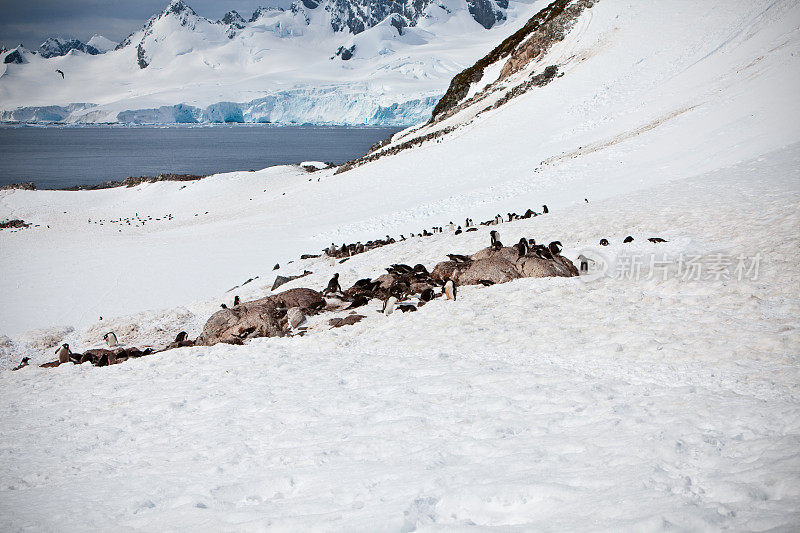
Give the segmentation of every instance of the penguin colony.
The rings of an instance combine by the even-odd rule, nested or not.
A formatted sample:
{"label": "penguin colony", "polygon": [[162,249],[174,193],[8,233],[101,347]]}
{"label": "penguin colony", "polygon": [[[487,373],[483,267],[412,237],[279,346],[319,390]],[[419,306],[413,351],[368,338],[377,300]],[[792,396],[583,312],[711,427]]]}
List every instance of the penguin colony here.
{"label": "penguin colony", "polygon": [[[388,273],[374,280],[370,278],[359,279],[350,289],[343,290],[339,282],[339,273],[335,274],[320,295],[329,297],[345,306],[325,306],[325,310],[350,310],[367,305],[372,297],[382,300],[382,307],[378,312],[389,317],[394,311],[413,312],[439,296],[454,302],[457,298],[457,283],[452,279],[431,274],[424,265],[394,264],[386,268]],[[97,366],[104,366],[120,363],[130,358],[139,357],[166,350],[195,345],[196,341],[189,339],[186,332],[179,332],[174,341],[162,349],[121,348],[114,331],[105,334],[103,338],[110,349],[92,349],[82,353],[73,353],[66,343],[55,350],[56,360],[40,366],[51,367],[70,362],[77,364],[89,362]],[[534,239],[522,239],[510,249],[515,250],[517,257],[536,257],[542,260],[566,263],[578,274],[571,262],[560,254],[563,245],[558,240],[546,245],[537,244]],[[332,258],[342,258],[342,263],[352,255],[397,242],[387,234],[386,238],[365,243],[343,244],[340,248],[334,244],[324,250],[324,254]],[[550,213],[548,207],[543,204],[541,214],[529,209],[523,214],[509,213],[504,217],[498,214],[492,219],[478,223],[482,226],[491,226]],[[467,217],[463,229],[452,222],[440,227],[433,227],[432,231],[424,230],[418,236],[428,236],[445,231],[459,233],[479,230],[473,220]],[[284,314],[289,328],[296,330],[306,317],[297,308],[287,309],[278,309]],[[154,219],[150,217],[140,218],[137,212],[134,218],[105,221],[101,219],[87,222],[103,225],[103,222],[142,225]],[[504,248],[498,230],[491,230],[489,251],[500,252]],[[469,265],[473,260],[470,256],[447,254],[451,263],[458,265]],[[581,273],[587,272],[590,259],[580,254],[578,258]],[[13,371],[28,366],[30,358],[25,357]],[[649,237],[648,241],[655,244],[669,242],[659,237]],[[491,280],[477,280],[477,285],[490,286],[496,282]],[[237,308],[241,303],[238,294],[233,301],[233,309]],[[321,255],[305,254],[300,259],[316,258]],[[609,241],[604,238],[600,240],[600,246],[609,246]],[[322,309],[303,309],[309,315]],[[634,242],[633,236],[624,238],[624,243]],[[417,296],[416,306],[408,300],[413,296]],[[163,220],[172,220],[172,214],[167,214]],[[296,334],[303,335],[305,328],[301,327]],[[224,302],[220,307],[224,310],[229,310]],[[401,235],[399,240],[406,240],[405,236]],[[274,269],[281,268],[276,264]]]}

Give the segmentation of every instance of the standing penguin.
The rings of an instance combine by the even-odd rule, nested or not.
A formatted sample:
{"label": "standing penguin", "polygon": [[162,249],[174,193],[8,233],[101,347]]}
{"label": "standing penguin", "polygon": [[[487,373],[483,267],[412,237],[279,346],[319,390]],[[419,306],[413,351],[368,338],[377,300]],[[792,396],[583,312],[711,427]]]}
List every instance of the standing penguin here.
{"label": "standing penguin", "polygon": [[582,254],[578,256],[577,260],[579,261],[580,265],[580,272],[582,273],[586,272],[587,274],[589,269],[589,264],[591,261],[594,265],[595,261],[586,257]]}
{"label": "standing penguin", "polygon": [[549,213],[549,210],[547,206],[545,205],[543,205],[543,208],[542,213],[544,214]]}
{"label": "standing penguin", "polygon": [[233,307],[235,307],[239,305],[240,303],[240,297],[237,295],[235,295],[233,303]]}
{"label": "standing penguin", "polygon": [[106,333],[103,337],[109,347],[113,348],[113,347],[117,346],[118,342],[115,333],[113,331]]}
{"label": "standing penguin", "polygon": [[68,344],[65,343],[54,352],[58,357],[59,363],[65,363],[69,361],[69,357],[71,352]]}
{"label": "standing penguin", "polygon": [[395,309],[398,299],[394,296],[390,296],[385,300],[382,312],[386,316],[391,315]]}
{"label": "standing penguin", "polygon": [[490,233],[491,243],[491,247],[497,249],[502,248],[502,244],[499,239],[499,232],[493,229]]}
{"label": "standing penguin", "polygon": [[447,280],[445,284],[443,289],[443,293],[448,300],[456,301],[456,295],[457,291],[455,283],[451,280]]}
{"label": "standing penguin", "polygon": [[527,254],[528,248],[529,248],[528,241],[523,237],[516,246],[518,251],[518,256],[521,257]]}
{"label": "standing penguin", "polygon": [[341,293],[342,291],[341,287],[338,280],[339,278],[339,273],[335,273],[329,282],[327,287],[324,293],[333,293],[337,292]]}

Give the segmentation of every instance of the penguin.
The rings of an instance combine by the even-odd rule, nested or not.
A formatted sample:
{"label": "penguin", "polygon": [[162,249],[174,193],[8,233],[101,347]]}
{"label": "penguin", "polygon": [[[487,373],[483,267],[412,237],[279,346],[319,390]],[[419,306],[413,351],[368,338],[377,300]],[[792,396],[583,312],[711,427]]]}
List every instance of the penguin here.
{"label": "penguin", "polygon": [[652,237],[647,239],[652,243],[662,243],[669,242],[664,239],[659,237]]}
{"label": "penguin", "polygon": [[628,236],[624,239],[623,243],[629,243],[634,241],[634,238],[632,236]]}
{"label": "penguin", "polygon": [[448,298],[446,299],[456,301],[457,291],[455,283],[451,280],[447,280],[443,288],[443,294]]}
{"label": "penguin", "polygon": [[606,239],[604,238],[600,240],[599,244],[602,246],[607,246],[609,245],[609,241]]}
{"label": "penguin", "polygon": [[463,263],[470,262],[471,258],[468,256],[456,254],[447,254],[447,257],[452,261],[459,263]]}
{"label": "penguin", "polygon": [[368,304],[369,300],[366,296],[362,295],[357,295],[353,300],[350,305],[346,309],[348,310],[357,308],[362,306]]}
{"label": "penguin", "polygon": [[583,199],[585,200],[585,203],[589,203],[588,199],[587,198]]}
{"label": "penguin", "polygon": [[237,295],[235,295],[233,303],[233,307],[235,307],[239,305],[240,303],[240,297]]}
{"label": "penguin", "polygon": [[580,265],[580,272],[588,272],[588,270],[589,262],[594,263],[594,261],[586,257],[582,254],[578,256],[577,260],[579,261]]}
{"label": "penguin", "polygon": [[273,271],[276,270],[280,269],[280,266],[277,262],[273,268]]}
{"label": "penguin", "polygon": [[559,255],[561,250],[562,245],[561,245],[560,241],[552,241],[548,246],[548,248],[552,255],[555,256]]}
{"label": "penguin", "polygon": [[62,76],[62,79],[65,79],[65,76],[63,71],[59,69],[57,69],[54,71]]}
{"label": "penguin", "polygon": [[183,342],[187,339],[188,335],[185,331],[180,331],[177,335],[174,342],[178,343]]}
{"label": "penguin", "polygon": [[524,237],[520,239],[520,240],[516,246],[518,251],[518,256],[521,257],[527,254],[528,248],[528,242]]}
{"label": "penguin", "polygon": [[545,205],[543,205],[543,208],[542,213],[544,214],[549,213],[549,210],[547,206]]}
{"label": "penguin", "polygon": [[339,278],[339,273],[335,273],[329,282],[327,287],[324,292],[331,293],[339,292],[341,294],[342,290],[338,280]]}
{"label": "penguin", "polygon": [[389,296],[384,302],[382,313],[387,316],[391,315],[395,309],[398,299],[394,296]]}
{"label": "penguin", "polygon": [[[496,230],[492,230],[490,233],[491,243],[491,247],[495,248],[499,248],[495,245],[500,242],[499,239],[499,234]],[[499,247],[502,247],[501,243]]]}
{"label": "penguin", "polygon": [[428,288],[424,290],[423,290],[419,297],[420,301],[423,302],[427,302],[431,300],[435,297],[435,293],[433,288]]}
{"label": "penguin", "polygon": [[490,280],[478,280],[478,284],[479,283],[485,287],[487,287],[495,284],[495,282]]}
{"label": "penguin", "polygon": [[17,366],[12,369],[12,371],[16,371],[27,366],[28,366],[30,359],[29,357],[23,357],[21,361]]}
{"label": "penguin", "polygon": [[69,357],[71,352],[68,344],[65,343],[54,352],[58,357],[59,363],[65,363],[69,361]]}
{"label": "penguin", "polygon": [[549,248],[543,245],[536,245],[534,249],[535,254],[540,258],[546,260],[552,260],[553,256]]}
{"label": "penguin", "polygon": [[113,331],[105,334],[103,338],[105,339],[107,345],[112,348],[118,345],[117,337]]}
{"label": "penguin", "polygon": [[220,304],[220,306],[222,309],[228,309],[228,306],[224,303]]}

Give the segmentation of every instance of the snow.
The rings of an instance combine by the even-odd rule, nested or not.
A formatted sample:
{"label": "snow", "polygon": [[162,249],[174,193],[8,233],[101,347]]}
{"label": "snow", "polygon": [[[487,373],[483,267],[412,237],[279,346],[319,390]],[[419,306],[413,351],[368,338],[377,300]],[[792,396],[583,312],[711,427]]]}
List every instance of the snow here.
{"label": "snow", "polygon": [[88,45],[92,46],[98,50],[102,53],[104,53],[114,49],[117,44],[109,39],[99,34],[95,34],[87,43]]}
{"label": "snow", "polygon": [[[311,317],[304,337],[257,339],[245,345],[183,348],[104,368],[68,365],[0,372],[0,529],[373,530],[511,529],[522,530],[793,530],[800,520],[800,254],[796,236],[800,221],[800,106],[797,101],[800,6],[793,2],[715,1],[701,3],[598,2],[536,68],[558,62],[564,75],[490,112],[470,108],[441,123],[459,128],[435,141],[334,176],[332,169],[308,173],[296,165],[224,174],[189,183],[164,182],[96,191],[0,191],[0,218],[20,218],[41,226],[0,232],[0,332],[0,363],[9,369],[25,354],[38,363],[52,359],[56,344],[68,341],[75,351],[102,346],[102,334],[112,329],[125,345],[165,344],[183,329],[194,337],[221,302],[265,296],[275,276],[314,272],[280,288],[322,288],[336,271],[345,287],[396,262],[433,266],[449,253],[471,253],[489,244],[488,230],[413,238],[338,262],[296,258],[329,245],[399,234],[548,205],[550,214],[495,227],[506,244],[524,237],[564,243],[564,256],[602,258],[609,270],[580,278],[526,279],[489,287],[460,287],[455,303],[437,299],[413,313],[382,315],[373,300],[357,325],[331,330],[326,321],[342,312]],[[696,279],[677,269],[686,258],[697,258],[708,279]],[[154,219],[130,227],[108,221],[136,214]],[[739,261],[758,266],[758,273],[735,274]],[[635,263],[642,271],[629,280],[622,268]],[[730,277],[713,275],[728,260]]]}
{"label": "snow", "polygon": [[[729,169],[499,227],[502,237],[562,238],[570,256],[606,237],[613,241],[606,254],[624,254],[623,235],[636,235],[634,251],[701,254],[766,252],[759,279],[738,281],[526,279],[491,287],[462,287],[457,302],[436,300],[412,314],[380,315],[371,303],[364,322],[333,331],[319,325],[303,338],[257,340],[248,345],[182,349],[105,368],[66,366],[52,370],[33,368],[0,374],[0,462],[4,529],[189,528],[206,531],[226,529],[424,530],[472,526],[570,530],[640,529],[761,530],[796,525],[800,491],[798,377],[798,251],[793,241],[797,226],[799,145]],[[314,275],[293,284],[319,287],[334,269],[349,283],[395,261],[436,261],[446,252],[469,251],[489,240],[486,227],[478,233],[415,239],[362,254],[335,268],[316,262]],[[649,234],[669,239],[665,246],[639,242]]]}
{"label": "snow", "polygon": [[[438,6],[430,6],[428,16],[421,19],[416,27],[403,29],[403,36],[387,20],[355,36],[347,32],[333,32],[327,10],[300,8],[296,12],[269,10],[229,39],[228,28],[186,11],[155,16],[140,31],[133,33],[129,46],[88,58],[81,54],[45,59],[33,55],[27,65],[13,65],[0,75],[0,121],[50,121],[38,109],[55,106],[61,110],[58,120],[70,123],[141,122],[179,122],[185,117],[156,110],[191,107],[203,110],[225,103],[238,106],[247,122],[346,124],[412,124],[426,119],[452,77],[521,26],[534,13],[545,4],[544,0],[523,0],[512,3],[507,10],[507,20],[487,31],[470,16],[465,2],[452,2],[447,13]],[[351,41],[359,46],[355,57],[346,62],[335,56],[336,50]],[[248,114],[248,107],[257,107],[260,101],[277,102],[275,112],[258,109]],[[92,110],[65,109],[76,101],[91,104]],[[147,68],[139,69],[137,47],[141,43]],[[197,121],[214,120],[214,115],[198,111]],[[322,110],[308,102],[312,99],[321,100]],[[401,110],[388,114],[384,111],[393,106]],[[54,72],[57,68],[65,73],[64,80]],[[316,91],[325,88],[323,96]]]}

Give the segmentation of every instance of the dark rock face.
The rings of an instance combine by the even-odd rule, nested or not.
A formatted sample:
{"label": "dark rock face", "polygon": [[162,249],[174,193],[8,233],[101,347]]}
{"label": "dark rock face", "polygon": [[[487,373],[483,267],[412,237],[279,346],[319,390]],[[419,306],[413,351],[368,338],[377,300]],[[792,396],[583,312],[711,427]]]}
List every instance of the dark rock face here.
{"label": "dark rock face", "polygon": [[23,64],[27,62],[18,48],[12,52],[7,55],[4,59],[4,64]]}
{"label": "dark rock face", "polygon": [[147,58],[145,48],[144,50],[143,42],[140,42],[137,47],[137,63],[140,69],[143,69],[149,66],[149,62]]}
{"label": "dark rock face", "polygon": [[96,48],[80,41],[76,39],[66,40],[55,38],[48,38],[45,42],[40,45],[40,53],[42,57],[47,58],[63,56],[73,50],[77,50],[92,55],[99,55],[101,52]]}
{"label": "dark rock face", "polygon": [[347,48],[340,46],[335,55],[341,57],[341,59],[346,61],[352,58],[356,48],[355,44]]}
{"label": "dark rock face", "polygon": [[35,184],[32,182],[20,182],[22,183],[17,183],[1,186],[0,185],[0,190],[9,190],[13,189],[28,190],[36,190]]}
{"label": "dark rock face", "polygon": [[256,21],[263,16],[271,12],[280,12],[285,11],[281,8],[277,7],[260,7],[255,10],[249,21],[251,23]]}
{"label": "dark rock face", "polygon": [[468,0],[468,9],[473,18],[486,29],[490,29],[495,24],[505,19],[505,12],[501,8],[506,9],[509,3],[505,0],[496,4],[490,0]]}
{"label": "dark rock face", "polygon": [[[592,7],[596,0],[556,0],[528,20],[522,28],[510,36],[488,54],[453,78],[447,91],[434,109],[430,123],[447,117],[464,101],[472,84],[482,79],[485,68],[508,57],[508,68],[518,69],[548,50],[553,43],[562,40],[571,26],[584,9]],[[476,7],[476,13],[483,13],[486,9]],[[490,16],[482,14],[478,17]],[[506,0],[501,0],[507,4]]]}
{"label": "dark rock face", "polygon": [[242,16],[237,11],[233,10],[227,13],[223,18],[218,21],[218,24],[226,25],[228,28],[226,33],[229,39],[233,39],[235,37],[239,30],[244,29],[246,22]]}

